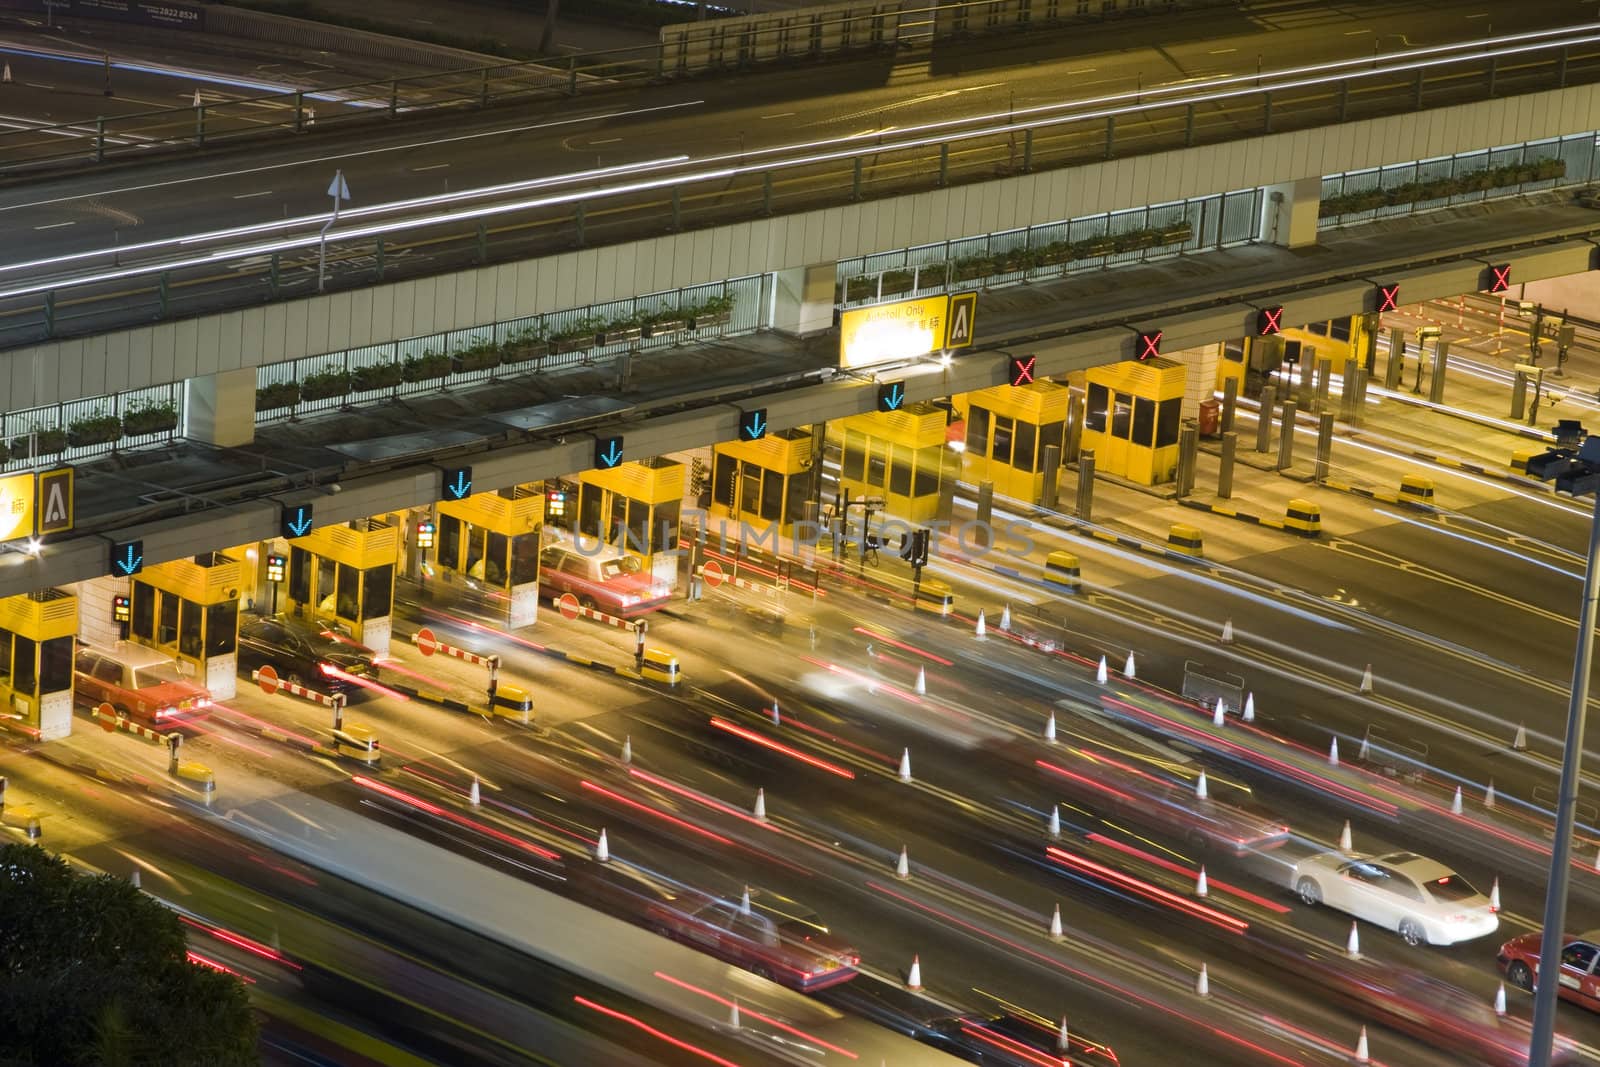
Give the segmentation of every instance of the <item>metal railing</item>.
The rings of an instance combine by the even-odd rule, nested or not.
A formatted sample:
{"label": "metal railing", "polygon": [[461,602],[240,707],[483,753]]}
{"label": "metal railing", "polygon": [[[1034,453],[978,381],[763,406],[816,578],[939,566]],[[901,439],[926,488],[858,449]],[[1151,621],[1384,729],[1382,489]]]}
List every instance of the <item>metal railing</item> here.
{"label": "metal railing", "polygon": [[[375,206],[345,213],[326,239],[331,286],[342,288],[737,221],[1171,149],[1600,81],[1600,29],[1584,26],[1248,76],[1238,76],[990,115],[945,119],[870,137],[856,136],[695,160],[680,157]],[[318,231],[329,219],[326,213],[174,240],[86,252],[54,260],[0,266],[0,347],[316,293]]]}

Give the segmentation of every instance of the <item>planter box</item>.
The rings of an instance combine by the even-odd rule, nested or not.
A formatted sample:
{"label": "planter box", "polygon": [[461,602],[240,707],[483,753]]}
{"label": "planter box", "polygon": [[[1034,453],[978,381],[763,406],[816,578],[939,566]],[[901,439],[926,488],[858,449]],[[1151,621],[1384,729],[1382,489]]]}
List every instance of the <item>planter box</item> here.
{"label": "planter box", "polygon": [[337,398],[348,395],[351,390],[351,375],[344,371],[334,371],[311,375],[301,383],[301,399],[308,401],[313,401]]}
{"label": "planter box", "polygon": [[454,373],[460,373],[493,369],[502,364],[502,356],[499,350],[493,351],[455,354],[451,358],[451,368]]}
{"label": "planter box", "polygon": [[731,312],[725,311],[724,312],[704,313],[695,315],[691,321],[691,328],[697,330],[725,326],[731,321]]}
{"label": "planter box", "polygon": [[299,382],[286,382],[258,388],[256,392],[256,406],[258,411],[270,411],[292,406],[300,401],[301,389]]}
{"label": "planter box", "polygon": [[1167,227],[1157,231],[1160,243],[1166,245],[1184,243],[1190,240],[1193,235],[1192,227],[1186,221],[1185,223]]}
{"label": "planter box", "polygon": [[82,421],[69,427],[67,431],[67,443],[72,447],[83,447],[101,444],[113,443],[121,439],[124,434],[121,422],[115,416]]}
{"label": "planter box", "polygon": [[686,319],[676,319],[647,324],[644,328],[644,336],[653,339],[672,336],[685,331],[689,327]]}
{"label": "planter box", "polygon": [[856,302],[874,298],[877,292],[877,279],[859,276],[848,280],[845,284],[845,299],[849,302]]}
{"label": "planter box", "polygon": [[122,419],[122,430],[126,436],[139,436],[170,432],[176,429],[178,421],[177,411],[163,408],[157,410],[137,411],[127,412]]}
{"label": "planter box", "polygon": [[584,336],[564,338],[558,337],[553,339],[551,343],[551,350],[557,354],[565,354],[587,350],[596,345],[596,335],[582,335]]}
{"label": "planter box", "polygon": [[895,270],[884,273],[882,283],[882,293],[898,295],[908,292],[912,289],[913,279],[911,272]]}
{"label": "planter box", "polygon": [[1087,255],[1091,257],[1097,257],[1109,255],[1116,251],[1116,242],[1108,239],[1089,241],[1086,246]]}
{"label": "planter box", "polygon": [[598,333],[597,340],[600,345],[607,345],[637,341],[642,337],[642,328],[638,326],[629,326],[625,327],[608,328]]}
{"label": "planter box", "polygon": [[503,363],[512,364],[526,362],[541,359],[550,353],[550,343],[543,341],[536,342],[521,342],[507,345],[503,352]]}
{"label": "planter box", "polygon": [[[68,446],[68,436],[66,431],[57,429],[38,430],[35,435],[33,457],[53,456],[63,452]],[[22,435],[12,439],[10,443],[11,458],[20,460],[29,458],[29,435]]]}
{"label": "planter box", "polygon": [[355,368],[352,377],[354,391],[370,391],[394,387],[403,380],[403,373],[400,365],[392,363],[384,363]]}
{"label": "planter box", "polygon": [[443,378],[451,371],[451,360],[445,356],[428,357],[407,359],[401,367],[402,378],[405,382],[414,383],[438,380]]}

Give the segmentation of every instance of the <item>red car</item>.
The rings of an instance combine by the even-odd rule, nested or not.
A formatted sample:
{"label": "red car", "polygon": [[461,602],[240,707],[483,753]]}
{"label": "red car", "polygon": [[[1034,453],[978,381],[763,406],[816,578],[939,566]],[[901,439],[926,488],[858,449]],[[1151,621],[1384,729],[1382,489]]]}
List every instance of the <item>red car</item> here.
{"label": "red car", "polygon": [[[1565,938],[1561,956],[1558,996],[1590,1010],[1600,1010],[1600,974],[1596,973],[1596,965],[1600,958],[1600,930]],[[1540,965],[1541,933],[1535,932],[1515,937],[1502,945],[1497,956],[1498,965],[1511,983],[1526,991],[1534,989]]]}
{"label": "red car", "polygon": [[557,599],[566,594],[572,595],[582,606],[623,618],[633,617],[660,607],[671,597],[671,586],[644,569],[637,557],[600,546],[590,553],[567,545],[549,545],[540,552],[540,593],[546,598]]}
{"label": "red car", "polygon": [[727,900],[698,895],[649,906],[646,923],[658,933],[687,943],[772,980],[802,991],[814,991],[853,979],[860,960],[856,950],[830,932],[813,911],[787,898],[772,893],[752,891],[749,909],[744,909],[742,900]]}
{"label": "red car", "polygon": [[152,726],[170,725],[192,717],[212,705],[210,692],[183,676],[172,658],[147,647],[126,642],[119,642],[112,648],[80,645],[75,658],[75,697],[79,702],[94,705],[109,703],[121,714]]}

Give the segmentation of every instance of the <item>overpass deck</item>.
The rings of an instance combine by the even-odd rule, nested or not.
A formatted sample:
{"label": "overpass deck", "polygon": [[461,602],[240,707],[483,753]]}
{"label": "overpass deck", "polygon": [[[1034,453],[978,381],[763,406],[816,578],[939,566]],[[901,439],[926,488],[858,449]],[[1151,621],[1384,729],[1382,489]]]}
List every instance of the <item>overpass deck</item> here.
{"label": "overpass deck", "polygon": [[[163,453],[119,455],[80,467],[78,528],[70,537],[48,543],[38,558],[15,552],[0,557],[0,597],[101,575],[107,566],[106,540],[141,538],[150,563],[269,537],[277,528],[277,500],[316,500],[318,523],[351,520],[440,499],[438,461],[469,456],[480,485],[502,485],[564,475],[592,465],[592,430],[625,433],[629,459],[735,438],[740,400],[761,395],[774,429],[841,417],[873,407],[868,378],[837,372],[834,332],[799,341],[768,333],[680,349],[638,364],[616,410],[525,430],[517,415],[566,398],[615,393],[615,367],[584,367],[565,374],[507,382],[263,429],[253,446],[229,449],[185,443]],[[1002,382],[1005,370],[996,350],[1037,352],[1042,376],[1122,358],[1136,327],[1161,326],[1171,350],[1245,333],[1254,300],[1285,304],[1289,321],[1308,321],[1358,311],[1375,281],[1400,282],[1413,302],[1477,289],[1484,256],[1511,260],[1522,277],[1552,276],[1590,268],[1600,216],[1556,194],[1535,200],[1460,209],[1473,218],[1473,241],[1463,241],[1443,213],[1334,232],[1320,246],[1291,250],[1260,244],[1039,286],[1019,286],[983,295],[974,350],[940,370],[937,364],[879,371],[908,378],[908,399],[914,402]],[[397,426],[408,427],[405,449],[384,455]],[[366,443],[371,459],[357,460],[353,443]],[[415,439],[418,426],[436,438]]]}

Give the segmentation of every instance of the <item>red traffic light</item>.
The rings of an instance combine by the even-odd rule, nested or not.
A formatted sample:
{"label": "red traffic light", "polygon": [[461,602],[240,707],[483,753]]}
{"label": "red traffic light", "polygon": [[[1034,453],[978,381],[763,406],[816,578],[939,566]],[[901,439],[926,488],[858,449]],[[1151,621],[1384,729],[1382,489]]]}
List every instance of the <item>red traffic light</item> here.
{"label": "red traffic light", "polygon": [[1511,273],[1511,264],[1505,264],[1491,265],[1489,269],[1491,279],[1488,291],[1492,293],[1500,293],[1509,290],[1511,283],[1510,277]]}
{"label": "red traffic light", "polygon": [[1269,336],[1281,333],[1284,308],[1280,305],[1260,309],[1257,313],[1256,320],[1256,333],[1261,336]]}
{"label": "red traffic light", "polygon": [[1008,376],[1011,386],[1022,386],[1033,383],[1035,379],[1036,355],[1008,357]]}
{"label": "red traffic light", "polygon": [[1160,355],[1160,345],[1163,334],[1161,330],[1142,332],[1138,333],[1137,356],[1138,361],[1145,361]]}
{"label": "red traffic light", "polygon": [[1400,288],[1399,283],[1379,284],[1374,291],[1376,312],[1398,311],[1398,304]]}

